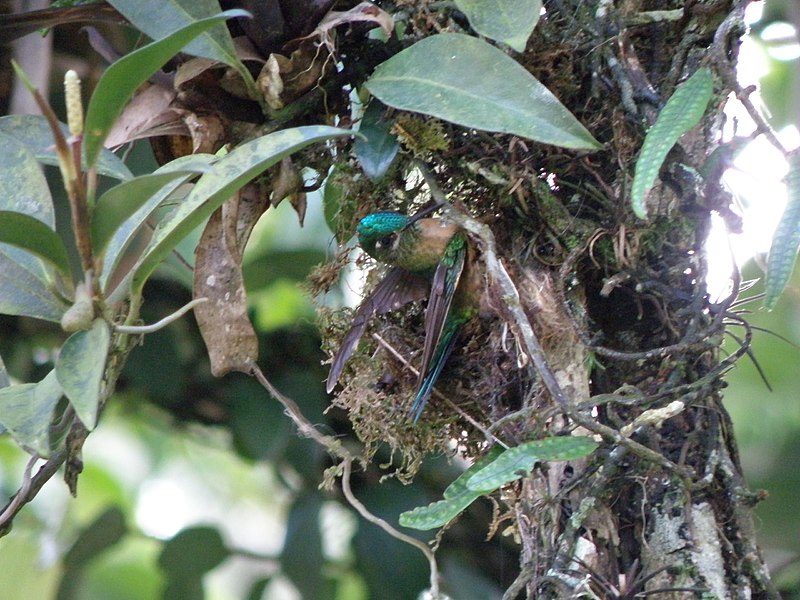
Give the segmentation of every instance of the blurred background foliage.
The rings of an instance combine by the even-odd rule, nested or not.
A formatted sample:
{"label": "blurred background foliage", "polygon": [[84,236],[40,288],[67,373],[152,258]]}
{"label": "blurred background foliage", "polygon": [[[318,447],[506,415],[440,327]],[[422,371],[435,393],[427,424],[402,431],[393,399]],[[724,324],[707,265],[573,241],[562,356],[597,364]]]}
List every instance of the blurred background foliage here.
{"label": "blurred background foliage", "polygon": [[[425,587],[428,571],[420,554],[357,517],[338,495],[317,490],[328,459],[314,444],[299,438],[280,408],[253,380],[232,374],[218,381],[210,373],[203,343],[192,318],[186,318],[149,337],[131,356],[116,397],[84,449],[85,468],[76,499],[55,479],[15,521],[13,533],[0,539],[0,588],[4,599],[147,600],[153,599],[268,600],[304,598],[319,600],[409,599]],[[743,359],[729,375],[725,403],[732,415],[749,484],[769,493],[757,510],[760,541],[786,597],[800,597],[800,468],[800,350],[789,342],[800,345],[800,270],[773,313],[760,310],[758,300],[749,305],[751,323],[786,337],[788,342],[761,331],[754,340],[754,354],[774,390],[769,392],[753,364]],[[277,388],[294,399],[316,426],[349,440],[346,418],[328,408],[314,301],[305,294],[303,283],[310,270],[337,252],[335,240],[325,223],[320,197],[311,197],[303,228],[288,203],[267,213],[248,249],[245,271],[254,322],[260,333],[260,365]],[[447,593],[459,600],[497,599],[517,574],[515,542],[499,532],[486,541],[493,506],[485,499],[474,504],[442,538],[440,554]],[[796,0],[767,0],[745,48],[775,128],[796,136],[800,106],[800,65],[797,36],[800,10]],[[402,511],[435,500],[459,469],[443,456],[428,462],[412,485],[403,485],[373,467],[354,478],[354,492],[372,511],[394,523]],[[0,317],[0,353],[12,378],[36,382],[51,366],[59,332],[30,319]],[[190,300],[190,273],[177,261],[149,283],[143,317],[152,323]],[[59,82],[65,68],[74,68],[91,82],[101,65],[75,28],[66,27],[52,33],[52,82]],[[5,437],[0,438],[0,488],[9,498],[18,487],[27,458]],[[3,114],[17,111],[5,47],[0,78],[0,106]],[[140,143],[128,158],[134,172],[147,172],[155,166],[146,144]],[[776,199],[757,192],[741,194],[745,212],[759,212]],[[338,292],[317,301],[334,308],[355,299],[347,282]],[[762,273],[756,258],[744,266],[744,279],[758,279]],[[52,103],[61,114],[60,83],[52,83]],[[759,283],[744,295],[758,294]],[[391,455],[376,463],[391,463]]]}

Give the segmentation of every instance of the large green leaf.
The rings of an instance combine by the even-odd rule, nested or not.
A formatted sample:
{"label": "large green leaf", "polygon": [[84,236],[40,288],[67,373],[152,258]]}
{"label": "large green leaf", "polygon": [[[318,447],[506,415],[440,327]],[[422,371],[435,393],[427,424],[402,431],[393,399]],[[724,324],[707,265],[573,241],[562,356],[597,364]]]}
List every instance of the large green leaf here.
{"label": "large green leaf", "polygon": [[426,530],[443,526],[453,519],[472,502],[481,495],[490,493],[502,486],[523,476],[531,470],[537,461],[553,461],[574,460],[585,456],[597,448],[597,442],[589,438],[565,436],[533,441],[502,451],[497,447],[467,470],[445,490],[443,500],[402,513],[399,520],[401,525],[415,529]]}
{"label": "large green leaf", "polygon": [[29,383],[12,386],[0,389],[0,425],[6,428],[19,445],[32,450],[44,458],[50,454],[50,436],[49,431],[55,408],[63,393],[54,373],[52,370],[43,380],[35,384]]}
{"label": "large green leaf", "polygon": [[22,213],[0,210],[0,242],[6,243],[22,249],[45,260],[58,269],[67,277],[70,273],[70,267],[67,252],[59,235],[40,220]]}
{"label": "large green leaf", "polygon": [[[47,228],[55,230],[55,215],[50,190],[41,167],[27,144],[13,135],[0,132],[0,143],[3,148],[3,159],[0,163],[0,210],[11,211],[36,219]],[[45,284],[49,281],[50,275],[47,269],[38,258],[19,246],[17,241],[25,239],[25,231],[16,229],[12,222],[0,223],[6,230],[7,236],[9,245],[0,243],[0,247],[7,257],[15,261],[24,269],[39,279]]]}
{"label": "large green leaf", "polygon": [[[0,131],[7,134],[26,146],[39,162],[49,165],[58,166],[58,159],[56,155],[53,138],[53,134],[45,117],[38,115],[12,115],[0,117]],[[97,172],[101,175],[107,176],[118,180],[125,180],[133,177],[131,172],[118,156],[109,150],[104,148],[101,152],[97,164]],[[60,126],[65,136],[69,136],[69,131],[66,124],[61,123]]]}
{"label": "large green leaf", "polygon": [[[0,126],[0,144],[3,148],[2,159],[0,163],[0,210],[17,212],[36,219],[51,229],[55,230],[55,215],[49,187],[29,141],[16,136],[21,132],[10,132]],[[6,118],[0,118],[0,123],[7,123]],[[53,143],[51,135],[49,144]]]}
{"label": "large green leaf", "polygon": [[[0,212],[0,248],[8,258],[15,261],[24,269],[46,284],[50,277],[48,271],[35,254],[51,256],[51,250],[59,245],[63,246],[55,233],[55,216],[49,188],[40,165],[27,145],[12,135],[0,131],[0,144],[3,148],[3,159],[0,163]],[[24,227],[29,223],[34,229],[32,239],[28,237]],[[35,251],[41,245],[41,252]]]}
{"label": "large green leaf", "polygon": [[702,118],[713,92],[713,79],[710,69],[702,67],[676,89],[659,114],[655,122],[646,135],[641,151],[636,163],[634,179],[631,190],[631,200],[634,213],[643,220],[648,215],[645,201],[647,193],[653,186],[663,163],[668,153],[682,135],[697,124]]}
{"label": "large green leaf", "polygon": [[94,165],[101,151],[103,143],[114,123],[121,113],[124,106],[138,87],[157,71],[173,56],[192,40],[205,31],[229,18],[248,15],[245,11],[234,9],[222,13],[216,16],[196,21],[172,33],[165,38],[149,44],[125,56],[114,63],[104,72],[93,93],[87,110],[85,129],[85,150],[86,160],[89,165]]}
{"label": "large green leaf", "polygon": [[789,160],[789,170],[786,176],[787,193],[788,197],[786,206],[780,221],[775,231],[768,257],[764,305],[769,311],[773,308],[788,282],[792,273],[800,244],[800,153],[794,153]]}
{"label": "large green leaf", "polygon": [[542,6],[542,0],[456,0],[456,5],[467,17],[472,27],[479,33],[494,40],[502,42],[519,52],[524,52],[529,37],[539,20]]}
{"label": "large green leaf", "polygon": [[208,526],[194,526],[182,530],[165,543],[158,560],[159,566],[171,576],[182,578],[192,575],[200,576],[213,569],[229,556],[230,552],[227,548],[218,529]]}
{"label": "large green leaf", "polygon": [[[175,31],[199,20],[217,15],[220,11],[220,3],[216,0],[109,0],[111,4],[141,31],[153,39],[163,38]],[[183,51],[189,54],[223,63],[233,67],[242,78],[252,97],[257,98],[263,95],[259,92],[251,73],[238,57],[232,38],[226,24],[218,24],[205,31],[187,45]],[[247,13],[241,16],[251,16]]]}
{"label": "large green leaf", "polygon": [[[221,9],[218,0],[108,0],[110,4],[130,21],[135,27],[154,40],[165,38],[174,32],[200,20],[218,15]],[[220,23],[201,33],[182,50],[186,53],[224,63],[236,67],[239,62],[232,39],[225,24]],[[247,16],[246,12],[238,16]]]}
{"label": "large green leaf", "polygon": [[16,256],[9,255],[8,251],[13,249],[5,246],[0,246],[0,314],[27,316],[55,322],[59,322],[68,305],[49,286],[39,273],[33,272],[20,263]]}
{"label": "large green leaf", "polygon": [[[182,183],[191,175],[208,171],[216,156],[209,154],[199,154],[182,157],[162,167],[151,174],[136,177],[110,189],[98,199],[92,220],[92,243],[95,254],[100,256],[122,225],[133,216],[144,206],[151,206],[144,218],[155,208],[150,201],[155,197],[163,199],[163,194],[158,193],[166,187],[172,190],[177,186],[169,185],[177,179]],[[144,220],[137,219],[137,228]]]}
{"label": "large green leaf", "polygon": [[278,131],[243,144],[218,161],[209,172],[201,177],[187,198],[169,215],[160,223],[146,252],[139,261],[132,282],[133,293],[138,294],[147,278],[181,240],[206,219],[234,193],[245,184],[285,157],[312,143],[340,136],[351,135],[349,131],[326,126],[307,126]]}
{"label": "large green leaf", "polygon": [[96,319],[90,330],[79,331],[70,336],[61,348],[55,367],[55,371],[64,393],[70,401],[78,416],[85,426],[91,430],[96,424],[97,415],[106,360],[109,351],[110,329],[107,323],[101,319]]}
{"label": "large green leaf", "polygon": [[479,39],[461,34],[444,33],[425,38],[381,64],[366,83],[367,89],[385,103],[396,108],[428,114],[466,127],[513,134],[561,147],[592,150],[602,147],[554,95],[519,64],[500,50]]}

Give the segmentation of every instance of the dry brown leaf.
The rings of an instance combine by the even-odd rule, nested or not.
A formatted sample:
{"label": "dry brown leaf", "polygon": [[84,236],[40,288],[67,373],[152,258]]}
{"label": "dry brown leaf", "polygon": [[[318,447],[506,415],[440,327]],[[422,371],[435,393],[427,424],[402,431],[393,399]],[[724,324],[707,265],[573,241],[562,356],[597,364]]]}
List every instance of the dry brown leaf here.
{"label": "dry brown leaf", "polygon": [[247,303],[241,267],[241,254],[236,235],[239,202],[233,199],[215,212],[209,220],[197,247],[193,286],[193,298],[205,297],[209,300],[195,307],[194,313],[209,354],[212,375],[220,377],[231,371],[250,372],[258,357],[258,339],[247,313]]}
{"label": "dry brown leaf", "polygon": [[333,40],[332,32],[337,26],[358,22],[371,22],[382,28],[388,37],[394,29],[394,21],[390,14],[369,2],[362,2],[347,11],[332,11],[327,14],[313,32],[307,36],[290,41],[286,46],[291,46],[296,43],[316,37],[326,46],[333,56],[335,47]]}
{"label": "dry brown leaf", "polygon": [[132,99],[112,128],[104,145],[110,148],[115,148],[133,140],[162,135],[187,135],[187,130],[176,110],[171,107],[176,95],[174,91],[158,86],[152,85],[145,88]]}
{"label": "dry brown leaf", "polygon": [[201,116],[189,111],[181,111],[183,114],[183,121],[190,133],[192,141],[192,153],[214,153],[225,143],[226,137],[226,130],[224,122],[219,116],[211,114]]}
{"label": "dry brown leaf", "polygon": [[278,110],[297,99],[316,86],[325,73],[332,68],[332,60],[311,43],[305,43],[292,52],[289,57],[278,54],[271,54],[267,60],[257,79],[257,83],[268,103],[271,108]]}

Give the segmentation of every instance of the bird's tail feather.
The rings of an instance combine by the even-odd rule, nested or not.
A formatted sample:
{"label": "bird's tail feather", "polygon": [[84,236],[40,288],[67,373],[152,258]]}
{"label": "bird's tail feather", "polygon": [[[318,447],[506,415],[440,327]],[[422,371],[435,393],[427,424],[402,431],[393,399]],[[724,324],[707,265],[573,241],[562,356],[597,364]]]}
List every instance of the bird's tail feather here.
{"label": "bird's tail feather", "polygon": [[452,351],[459,332],[460,327],[453,327],[450,331],[446,331],[440,341],[441,347],[441,351],[436,354],[430,368],[419,385],[414,401],[409,411],[409,416],[415,424],[418,421],[431,394],[433,387],[439,376],[449,356]]}

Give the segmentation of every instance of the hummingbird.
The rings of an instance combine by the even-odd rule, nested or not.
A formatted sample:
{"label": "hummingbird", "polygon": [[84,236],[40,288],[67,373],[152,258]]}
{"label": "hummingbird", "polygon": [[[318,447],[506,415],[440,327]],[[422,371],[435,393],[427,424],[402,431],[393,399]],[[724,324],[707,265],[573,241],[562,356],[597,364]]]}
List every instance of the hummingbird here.
{"label": "hummingbird", "polygon": [[359,245],[370,256],[393,267],[356,311],[351,328],[344,337],[339,350],[333,360],[327,383],[328,393],[334,388],[346,361],[355,349],[371,317],[394,310],[407,303],[428,296],[425,318],[425,339],[414,401],[408,415],[415,423],[419,419],[445,363],[453,349],[461,327],[479,312],[475,293],[482,283],[472,267],[474,261],[473,250],[463,229],[451,222],[426,216],[440,208],[437,204],[412,216],[390,211],[372,213],[362,218],[357,227]]}

